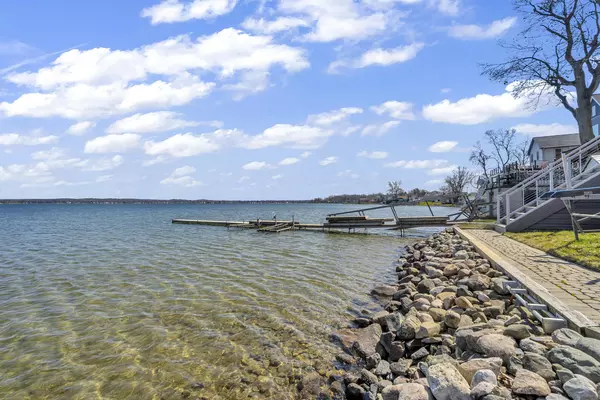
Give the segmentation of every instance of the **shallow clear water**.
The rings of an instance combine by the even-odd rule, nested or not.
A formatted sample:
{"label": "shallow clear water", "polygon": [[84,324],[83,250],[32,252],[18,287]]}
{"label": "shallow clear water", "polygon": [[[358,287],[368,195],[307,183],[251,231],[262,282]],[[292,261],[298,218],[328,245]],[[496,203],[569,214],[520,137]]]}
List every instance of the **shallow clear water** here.
{"label": "shallow clear water", "polygon": [[[328,337],[332,330],[348,325],[349,319],[363,308],[373,306],[368,291],[373,285],[393,279],[393,258],[407,240],[391,235],[339,235],[300,231],[268,235],[253,231],[189,225],[171,225],[171,218],[238,220],[272,217],[275,212],[279,220],[294,217],[303,222],[321,222],[325,214],[355,208],[347,205],[20,205],[0,206],[0,399],[177,399],[184,398],[237,399],[253,398],[284,399],[294,398],[296,377],[318,364],[331,361],[338,350]],[[427,207],[398,207],[403,215],[428,215]],[[444,215],[455,210],[436,207],[435,215]],[[432,229],[413,230],[416,235],[427,235]]]}

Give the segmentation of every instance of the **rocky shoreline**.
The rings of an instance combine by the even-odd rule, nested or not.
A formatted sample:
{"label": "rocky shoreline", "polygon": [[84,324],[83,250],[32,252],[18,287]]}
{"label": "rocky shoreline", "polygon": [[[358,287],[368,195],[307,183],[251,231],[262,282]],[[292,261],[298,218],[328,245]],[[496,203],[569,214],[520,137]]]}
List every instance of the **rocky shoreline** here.
{"label": "rocky shoreline", "polygon": [[338,369],[323,376],[316,372],[306,375],[299,386],[299,397],[303,399],[367,400],[492,400],[515,399],[579,400],[598,399],[600,376],[600,340],[585,338],[570,329],[559,329],[548,336],[529,310],[516,304],[503,283],[509,278],[491,267],[490,262],[477,254],[471,244],[449,229],[406,248],[397,266],[398,283],[373,289],[372,294],[384,302],[384,311],[373,313],[366,312],[354,321],[355,327],[338,331],[334,335],[346,351],[337,357]]}

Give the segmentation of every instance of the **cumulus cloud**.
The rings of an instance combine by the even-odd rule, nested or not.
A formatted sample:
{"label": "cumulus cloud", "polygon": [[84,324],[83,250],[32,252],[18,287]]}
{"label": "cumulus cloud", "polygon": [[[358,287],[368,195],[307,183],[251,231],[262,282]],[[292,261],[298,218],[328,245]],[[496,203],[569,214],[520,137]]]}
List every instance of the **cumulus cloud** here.
{"label": "cumulus cloud", "polygon": [[432,152],[436,153],[449,152],[456,148],[458,144],[458,142],[454,141],[441,141],[436,143],[435,143],[428,148],[429,151]]}
{"label": "cumulus cloud", "polygon": [[85,134],[88,130],[96,126],[96,123],[92,121],[82,121],[72,125],[67,129],[67,133],[71,135],[78,136]]}
{"label": "cumulus cloud", "polygon": [[172,176],[181,176],[190,175],[196,172],[196,168],[189,166],[183,166],[185,167],[180,167],[175,169],[172,174]]}
{"label": "cumulus cloud", "polygon": [[31,158],[34,160],[54,160],[64,158],[66,154],[65,150],[57,147],[50,148],[52,149],[38,151],[31,154]]}
{"label": "cumulus cloud", "polygon": [[386,49],[378,48],[367,51],[357,59],[353,60],[338,60],[331,63],[328,68],[328,73],[336,73],[345,68],[363,68],[371,66],[387,66],[406,62],[415,58],[424,47],[424,43],[417,42],[409,45],[397,47],[392,49]]}
{"label": "cumulus cloud", "polygon": [[472,25],[455,25],[449,28],[449,35],[455,38],[466,40],[484,40],[499,37],[508,31],[516,23],[517,19],[516,17],[508,17],[503,19],[494,21],[489,26],[483,26],[471,24]]}
{"label": "cumulus cloud", "polygon": [[429,175],[450,175],[453,171],[457,169],[459,167],[456,165],[447,165],[449,166],[434,168],[429,171],[428,172]]}
{"label": "cumulus cloud", "polygon": [[460,7],[461,0],[430,0],[430,3],[440,12],[447,15],[452,16],[456,16],[459,14],[461,6]]}
{"label": "cumulus cloud", "polygon": [[372,111],[379,115],[387,115],[394,119],[401,120],[415,120],[415,115],[413,111],[413,104],[409,102],[388,101],[379,105],[370,107]]}
{"label": "cumulus cloud", "polygon": [[[500,118],[509,118],[529,116],[536,112],[544,109],[544,107],[538,107],[535,111],[529,104],[531,97],[526,94],[523,97],[515,98],[512,94],[513,83],[506,87],[506,91],[499,95],[479,94],[470,98],[464,98],[454,102],[446,99],[436,104],[427,105],[423,107],[423,116],[430,121],[466,125],[474,125],[491,121]],[[549,107],[553,105],[551,94],[542,94],[541,104],[549,104],[545,107]]]}
{"label": "cumulus cloud", "polygon": [[275,146],[284,146],[301,149],[313,149],[322,146],[335,131],[318,127],[303,125],[278,124],[265,130],[260,134],[248,137],[241,147],[252,149],[258,149]]}
{"label": "cumulus cloud", "polygon": [[242,169],[247,170],[254,171],[275,168],[269,164],[265,162],[253,161],[242,166]]}
{"label": "cumulus cloud", "polygon": [[448,160],[436,159],[431,160],[402,160],[386,164],[386,167],[396,168],[417,169],[430,169],[442,167],[448,164]]}
{"label": "cumulus cloud", "polygon": [[279,165],[286,166],[295,164],[301,161],[300,160],[300,159],[293,157],[289,157],[291,158],[286,158],[280,161],[279,164]]}
{"label": "cumulus cloud", "polygon": [[358,157],[361,157],[373,159],[383,159],[387,158],[389,154],[388,152],[380,151],[376,151],[370,152],[366,151],[362,151],[357,154]]}
{"label": "cumulus cloud", "polygon": [[218,150],[221,147],[216,143],[207,135],[195,135],[191,133],[187,133],[183,134],[177,134],[159,142],[151,141],[144,142],[144,147],[145,153],[152,156],[163,155],[167,155],[173,157],[188,157],[200,154],[213,152]]}
{"label": "cumulus cloud", "polygon": [[165,0],[160,3],[142,10],[141,17],[150,18],[152,26],[157,24],[182,22],[194,19],[210,19],[230,13],[236,6],[237,0],[196,0],[185,2],[178,0]]}
{"label": "cumulus cloud", "polygon": [[18,145],[31,146],[42,145],[54,143],[58,141],[58,136],[50,135],[46,136],[24,135],[19,134],[15,133],[9,133],[7,134],[0,134],[0,146],[14,146]]}
{"label": "cumulus cloud", "polygon": [[307,152],[303,152],[301,155],[301,158],[307,158],[311,156],[312,154],[313,153],[309,151],[305,151]]}
{"label": "cumulus cloud", "polygon": [[174,176],[170,176],[160,181],[161,184],[168,185],[176,185],[186,187],[188,188],[203,185],[201,181],[199,181],[194,178],[190,176],[182,176],[178,177]]}
{"label": "cumulus cloud", "polygon": [[392,129],[396,127],[400,124],[400,121],[389,121],[382,124],[371,124],[366,126],[362,129],[361,136],[367,136],[371,135],[374,136],[382,136],[388,133]]}
{"label": "cumulus cloud", "polygon": [[309,27],[310,23],[302,18],[288,17],[280,17],[271,21],[262,18],[258,19],[254,18],[247,18],[242,24],[243,28],[250,31],[263,34],[272,34],[302,27]]}
{"label": "cumulus cloud", "polygon": [[129,151],[129,150],[140,147],[140,142],[141,136],[136,134],[112,134],[107,136],[98,137],[88,141],[85,145],[84,150],[85,153],[112,153]]}
{"label": "cumulus cloud", "polygon": [[335,123],[341,122],[346,119],[352,115],[359,114],[363,113],[363,109],[354,107],[347,107],[336,110],[314,115],[310,115],[307,119],[307,123],[324,126],[329,126]]}
{"label": "cumulus cloud", "polygon": [[220,127],[222,123],[218,121],[214,121],[206,123],[193,121],[187,121],[183,119],[179,113],[168,111],[160,111],[158,112],[152,112],[143,114],[139,113],[133,115],[119,120],[110,125],[107,130],[107,133],[150,133],[163,132],[206,124],[217,127]]}
{"label": "cumulus cloud", "polygon": [[326,166],[337,163],[339,159],[335,156],[329,156],[331,157],[327,157],[320,161],[319,164],[322,166]]}
{"label": "cumulus cloud", "polygon": [[[207,95],[215,87],[214,83],[201,81],[197,75],[211,73],[227,84],[235,83],[240,76],[268,76],[268,71],[276,65],[288,72],[297,72],[309,66],[303,49],[275,43],[270,36],[256,36],[232,28],[228,28],[210,35],[193,38],[189,35],[182,35],[130,50],[113,50],[105,48],[97,48],[83,51],[74,49],[61,54],[51,65],[32,72],[12,73],[6,77],[12,83],[38,89],[33,92],[23,94],[13,102],[0,102],[0,111],[9,116],[49,117],[54,116],[76,119],[105,117],[150,108],[163,108],[186,104],[193,100]],[[163,76],[160,80],[150,81],[154,76]]]}
{"label": "cumulus cloud", "polygon": [[511,128],[517,131],[518,133],[530,136],[546,136],[577,133],[579,128],[575,125],[562,124],[556,123],[550,124],[520,124],[516,125]]}

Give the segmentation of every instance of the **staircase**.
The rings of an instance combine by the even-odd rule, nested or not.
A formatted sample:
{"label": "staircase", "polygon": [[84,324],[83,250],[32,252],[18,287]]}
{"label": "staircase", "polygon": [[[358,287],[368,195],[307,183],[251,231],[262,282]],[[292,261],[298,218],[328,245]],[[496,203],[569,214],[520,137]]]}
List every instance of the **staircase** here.
{"label": "staircase", "polygon": [[563,155],[563,159],[558,160],[550,164],[545,168],[507,191],[500,194],[497,199],[497,221],[501,229],[516,232],[524,230],[564,208],[562,201],[557,199],[541,199],[542,195],[552,190],[600,185],[600,165],[591,162],[591,156],[600,153],[600,136],[596,138]]}

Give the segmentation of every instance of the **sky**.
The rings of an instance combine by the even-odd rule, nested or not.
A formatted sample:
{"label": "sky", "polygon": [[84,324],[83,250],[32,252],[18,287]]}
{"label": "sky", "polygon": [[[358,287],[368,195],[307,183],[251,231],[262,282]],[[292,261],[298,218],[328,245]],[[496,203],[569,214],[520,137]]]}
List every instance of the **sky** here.
{"label": "sky", "polygon": [[507,55],[497,41],[509,41],[524,27],[507,0],[167,0],[39,1],[4,0],[0,6],[0,198],[111,197],[211,199],[307,199],[345,193],[385,192],[388,180],[400,180],[404,188],[438,189],[456,166],[469,166],[469,151],[488,129],[515,128],[524,141],[532,135],[577,132],[573,118],[564,108],[549,106],[533,110],[525,100],[512,98],[507,85],[491,82],[481,74],[481,63],[501,62]]}

